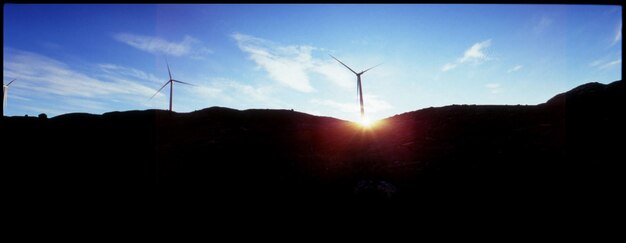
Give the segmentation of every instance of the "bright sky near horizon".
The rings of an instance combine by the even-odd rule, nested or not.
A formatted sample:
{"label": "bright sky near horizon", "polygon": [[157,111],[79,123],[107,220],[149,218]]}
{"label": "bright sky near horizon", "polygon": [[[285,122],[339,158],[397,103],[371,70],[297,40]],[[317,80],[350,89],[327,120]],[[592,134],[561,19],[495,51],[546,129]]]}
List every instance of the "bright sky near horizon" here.
{"label": "bright sky near horizon", "polygon": [[312,114],[356,121],[359,116],[355,76],[328,55],[337,57],[357,72],[380,63],[384,63],[362,75],[366,117],[379,119],[418,109],[456,104],[540,104],[559,93],[589,82],[608,83],[622,79],[622,7],[606,5],[425,5],[346,4],[190,5],[64,5],[4,4],[3,83],[18,79],[10,86],[5,116],[46,113],[49,117],[72,112],[102,113],[112,111],[159,109],[168,109],[169,90],[165,89],[152,99],[148,100],[168,79],[166,58],[174,78],[197,86],[174,84],[173,107],[176,112],[188,112],[214,106],[242,109],[291,109]]}

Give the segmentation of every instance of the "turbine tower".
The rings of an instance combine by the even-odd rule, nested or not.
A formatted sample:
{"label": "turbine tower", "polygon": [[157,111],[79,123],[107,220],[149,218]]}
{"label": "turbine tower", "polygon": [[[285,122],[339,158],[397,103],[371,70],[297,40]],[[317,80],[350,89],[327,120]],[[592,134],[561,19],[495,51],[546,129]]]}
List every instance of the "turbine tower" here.
{"label": "turbine tower", "polygon": [[169,107],[169,111],[172,111],[172,103],[173,87],[173,83],[176,82],[193,86],[195,85],[181,81],[173,79],[170,71],[169,65],[166,60],[167,68],[168,68],[169,80],[149,99],[151,99],[157,94],[168,84],[170,84],[170,90]]}
{"label": "turbine tower", "polygon": [[360,104],[360,108],[361,120],[365,119],[364,118],[364,112],[363,97],[362,92],[361,75],[366,72],[382,64],[382,63],[367,69],[358,73],[356,72],[345,64],[333,56],[329,54],[331,57],[340,63],[347,68],[353,73],[357,76],[357,95],[359,99]]}
{"label": "turbine tower", "polygon": [[12,83],[17,79],[14,79],[7,84],[3,84],[3,91],[2,104],[1,109],[2,107],[2,116],[4,116],[4,107],[6,106],[7,102],[7,94],[9,86]]}

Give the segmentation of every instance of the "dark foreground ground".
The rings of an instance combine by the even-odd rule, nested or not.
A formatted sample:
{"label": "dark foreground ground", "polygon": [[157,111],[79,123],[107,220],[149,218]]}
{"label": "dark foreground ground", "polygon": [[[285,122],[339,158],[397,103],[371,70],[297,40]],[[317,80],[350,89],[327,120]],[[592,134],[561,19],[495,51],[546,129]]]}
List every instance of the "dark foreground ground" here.
{"label": "dark foreground ground", "polygon": [[457,105],[419,110],[389,117],[372,129],[363,129],[350,122],[285,110],[237,110],[215,107],[188,113],[172,113],[160,110],[113,112],[98,115],[74,113],[51,118],[5,117],[2,122],[3,160],[8,200],[14,203],[16,212],[27,217],[94,213],[127,215],[139,212],[158,215],[166,211],[209,215],[260,212],[270,215],[274,212],[297,215],[322,209],[340,211],[347,208],[365,213],[372,209],[393,213],[406,209],[424,213],[461,212],[546,216],[552,213],[572,217],[587,215],[611,215],[623,193],[624,133],[624,83],[619,81],[607,85],[590,83],[556,96],[543,104],[532,106],[503,106]]}

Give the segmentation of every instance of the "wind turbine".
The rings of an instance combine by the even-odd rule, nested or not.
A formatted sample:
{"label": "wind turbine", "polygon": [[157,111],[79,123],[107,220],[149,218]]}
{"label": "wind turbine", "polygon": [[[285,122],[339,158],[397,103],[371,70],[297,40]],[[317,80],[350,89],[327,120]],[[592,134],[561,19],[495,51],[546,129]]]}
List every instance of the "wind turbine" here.
{"label": "wind turbine", "polygon": [[359,99],[360,105],[360,109],[361,119],[363,123],[364,121],[364,112],[363,97],[362,92],[361,75],[366,72],[382,64],[382,63],[367,69],[358,73],[356,72],[345,64],[333,56],[329,54],[331,57],[340,63],[347,68],[353,73],[357,76],[357,95]]}
{"label": "wind turbine", "polygon": [[17,79],[14,79],[7,84],[3,84],[3,90],[2,107],[2,114],[4,117],[4,107],[6,106],[8,87],[9,89],[9,85],[10,85]]}
{"label": "wind turbine", "polygon": [[169,106],[169,110],[172,111],[172,103],[173,87],[173,83],[176,82],[193,86],[195,85],[181,81],[173,79],[170,71],[169,65],[166,60],[167,68],[168,68],[169,80],[149,99],[151,99],[157,94],[168,84],[170,84],[170,93]]}

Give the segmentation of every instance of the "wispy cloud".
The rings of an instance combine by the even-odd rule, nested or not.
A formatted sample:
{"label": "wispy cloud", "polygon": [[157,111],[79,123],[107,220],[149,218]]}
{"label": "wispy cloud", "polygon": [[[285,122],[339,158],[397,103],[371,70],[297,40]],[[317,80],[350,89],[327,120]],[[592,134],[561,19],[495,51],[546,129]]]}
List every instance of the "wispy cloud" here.
{"label": "wispy cloud", "polygon": [[615,36],[613,41],[611,45],[611,46],[614,45],[619,42],[622,38],[622,21],[620,21],[618,28],[617,28]]}
{"label": "wispy cloud", "polygon": [[622,62],[621,58],[613,61],[611,61],[601,66],[600,67],[601,69],[605,69],[620,65]]}
{"label": "wispy cloud", "polygon": [[536,22],[533,28],[533,32],[537,34],[539,34],[543,32],[552,24],[553,20],[550,18],[546,16],[542,16],[539,20],[536,20]]}
{"label": "wispy cloud", "polygon": [[[154,76],[137,70],[111,64],[94,65],[96,70],[88,74],[76,70],[63,62],[46,56],[31,52],[12,49],[8,49],[12,58],[4,61],[4,71],[5,77],[18,78],[21,82],[15,84],[15,89],[28,90],[34,103],[38,101],[38,105],[45,106],[57,111],[61,107],[68,112],[81,111],[107,111],[116,100],[138,105],[155,92],[154,88],[146,85],[146,81],[154,81]],[[111,69],[127,71],[111,75]],[[51,102],[41,102],[41,99],[47,99]]]}
{"label": "wispy cloud", "polygon": [[509,73],[518,71],[522,69],[523,67],[523,65],[516,65],[516,66],[512,68],[507,71]]}
{"label": "wispy cloud", "polygon": [[490,84],[486,84],[485,87],[486,88],[491,92],[489,93],[496,94],[501,92],[501,85],[498,83],[488,83]]}
{"label": "wispy cloud", "polygon": [[269,40],[239,33],[236,33],[231,36],[237,43],[240,49],[249,55],[249,58],[253,61],[261,68],[266,71],[271,79],[281,84],[298,91],[303,92],[311,92],[316,90],[310,82],[310,76],[316,74],[321,75],[333,84],[346,89],[351,88],[355,86],[354,77],[352,74],[325,54],[323,56],[328,58],[316,58],[312,55],[314,51],[322,51],[322,48],[306,45],[282,45]]}
{"label": "wispy cloud", "polygon": [[604,58],[596,60],[595,60],[588,65],[591,67],[596,67],[600,69],[606,69],[611,68],[615,66],[620,65],[622,61],[621,58],[616,59],[611,61],[607,61],[610,60],[606,57],[604,57]]}
{"label": "wispy cloud", "polygon": [[174,56],[186,56],[199,57],[206,54],[212,53],[212,50],[203,46],[201,41],[188,35],[184,36],[183,41],[177,42],[169,41],[159,37],[139,35],[130,33],[119,33],[114,36],[115,39],[138,49],[144,51],[154,54],[164,54]]}
{"label": "wispy cloud", "polygon": [[484,52],[485,49],[491,45],[491,39],[487,40],[473,44],[470,48],[465,51],[462,57],[458,58],[455,63],[447,63],[442,66],[441,71],[445,72],[453,69],[464,63],[471,62],[475,64],[478,64],[486,60],[489,58]]}
{"label": "wispy cloud", "polygon": [[[17,77],[22,81],[18,84],[40,92],[66,96],[72,96],[91,97],[113,93],[125,93],[127,91],[121,87],[109,84],[73,70],[64,63],[58,61],[41,55],[30,52],[17,52],[15,56],[5,64],[5,70],[7,75]],[[25,79],[32,82],[24,82]]]}

